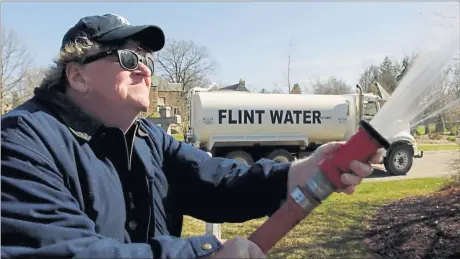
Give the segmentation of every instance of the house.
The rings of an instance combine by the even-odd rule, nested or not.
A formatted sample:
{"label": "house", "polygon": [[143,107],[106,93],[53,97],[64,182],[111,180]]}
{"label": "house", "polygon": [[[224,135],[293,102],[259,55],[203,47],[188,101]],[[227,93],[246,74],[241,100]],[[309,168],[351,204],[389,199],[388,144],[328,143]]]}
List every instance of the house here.
{"label": "house", "polygon": [[240,80],[239,83],[232,85],[231,85],[224,87],[213,90],[211,91],[244,91],[249,92],[249,91],[245,86],[245,82],[244,80]]}
{"label": "house", "polygon": [[[147,117],[153,114],[157,116],[161,107],[171,107],[171,112],[170,116],[181,115],[181,106],[184,106],[184,94],[181,83],[170,83],[157,75],[153,75],[152,80],[150,94],[150,106],[148,111],[141,113],[140,117]],[[250,92],[245,86],[245,81],[240,79],[240,82],[236,84],[216,89],[210,91],[243,91]]]}
{"label": "house", "polygon": [[182,84],[178,83],[170,83],[158,76],[153,75],[149,97],[150,99],[150,106],[148,111],[141,114],[142,117],[146,117],[152,114],[158,114],[160,107],[170,107],[172,116],[176,115],[180,115],[180,108],[182,104],[183,98]]}

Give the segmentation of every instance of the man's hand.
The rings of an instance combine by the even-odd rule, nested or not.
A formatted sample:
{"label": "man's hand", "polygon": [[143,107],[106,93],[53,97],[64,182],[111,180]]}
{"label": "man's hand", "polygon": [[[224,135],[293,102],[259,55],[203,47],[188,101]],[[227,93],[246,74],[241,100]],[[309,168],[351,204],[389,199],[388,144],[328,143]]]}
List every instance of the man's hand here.
{"label": "man's hand", "polygon": [[[288,182],[288,191],[289,191],[298,184],[302,185],[306,183],[306,181],[316,173],[318,169],[317,165],[322,159],[335,153],[345,142],[332,142],[321,146],[308,158],[296,161],[294,161],[290,168]],[[368,163],[364,163],[357,161],[352,161],[349,167],[352,173],[346,173],[341,175],[341,180],[345,185],[349,185],[343,190],[338,190],[347,194],[353,194],[356,185],[360,184],[363,179],[371,174],[373,170],[371,164],[375,164],[380,162],[382,158],[381,153],[376,153]]]}
{"label": "man's hand", "polygon": [[216,252],[209,258],[216,259],[220,258],[224,259],[233,258],[243,258],[247,259],[258,258],[267,258],[256,244],[244,238],[238,236],[234,238],[229,240],[221,240],[223,247]]}

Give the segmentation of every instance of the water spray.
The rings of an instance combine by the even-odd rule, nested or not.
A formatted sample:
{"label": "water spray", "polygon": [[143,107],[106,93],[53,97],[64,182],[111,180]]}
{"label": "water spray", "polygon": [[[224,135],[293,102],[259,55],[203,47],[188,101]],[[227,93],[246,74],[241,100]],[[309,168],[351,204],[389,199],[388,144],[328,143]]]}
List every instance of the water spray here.
{"label": "water spray", "polygon": [[260,247],[263,252],[266,253],[301,221],[306,217],[318,206],[333,193],[346,187],[340,180],[341,174],[348,172],[349,164],[354,160],[364,162],[368,162],[375,153],[381,148],[389,149],[390,143],[377,132],[368,122],[361,120],[359,131],[354,135],[336,152],[334,156],[323,159],[318,165],[319,169],[303,186],[298,185],[292,190],[283,206],[277,211],[252,234],[249,239]]}
{"label": "water spray", "polygon": [[[265,254],[272,248],[301,221],[305,218],[318,206],[333,193],[346,187],[340,180],[341,174],[348,172],[349,165],[353,160],[368,162],[377,151],[382,148],[389,150],[391,144],[382,136],[389,136],[401,130],[399,127],[406,124],[415,119],[418,114],[422,113],[428,104],[433,102],[429,97],[433,95],[433,90],[440,73],[445,66],[452,62],[452,57],[459,51],[459,31],[453,31],[450,42],[434,51],[422,52],[387,102],[371,121],[371,124],[361,119],[359,131],[354,135],[331,157],[326,158],[319,162],[317,172],[303,185],[299,185],[291,190],[285,203],[249,237]],[[403,122],[398,124],[397,121]]]}

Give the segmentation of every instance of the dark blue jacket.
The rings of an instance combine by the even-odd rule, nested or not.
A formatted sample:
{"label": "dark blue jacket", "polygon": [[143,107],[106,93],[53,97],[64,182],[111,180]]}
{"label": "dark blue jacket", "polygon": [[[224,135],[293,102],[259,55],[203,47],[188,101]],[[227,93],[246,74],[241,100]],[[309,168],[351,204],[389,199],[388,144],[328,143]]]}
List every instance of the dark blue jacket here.
{"label": "dark blue jacket", "polygon": [[215,237],[205,235],[187,238],[180,238],[183,214],[209,222],[241,222],[269,215],[277,210],[286,193],[287,172],[290,164],[277,164],[269,160],[262,160],[249,167],[232,160],[220,158],[210,158],[208,154],[187,144],[177,141],[158,127],[143,119],[138,120],[130,131],[133,135],[134,142],[119,129],[99,126],[92,131],[82,132],[75,129],[88,122],[75,116],[69,119],[57,100],[65,100],[55,94],[37,94],[34,98],[1,118],[1,206],[2,258],[195,258],[209,255],[222,246]]}

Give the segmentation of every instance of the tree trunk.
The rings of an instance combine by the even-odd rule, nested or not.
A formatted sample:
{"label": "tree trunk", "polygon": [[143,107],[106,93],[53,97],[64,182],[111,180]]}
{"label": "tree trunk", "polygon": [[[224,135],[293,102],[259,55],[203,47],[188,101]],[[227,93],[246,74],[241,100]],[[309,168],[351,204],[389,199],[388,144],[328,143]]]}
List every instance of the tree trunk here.
{"label": "tree trunk", "polygon": [[444,133],[444,128],[443,117],[441,113],[436,116],[435,132],[438,133],[442,133],[440,134]]}

